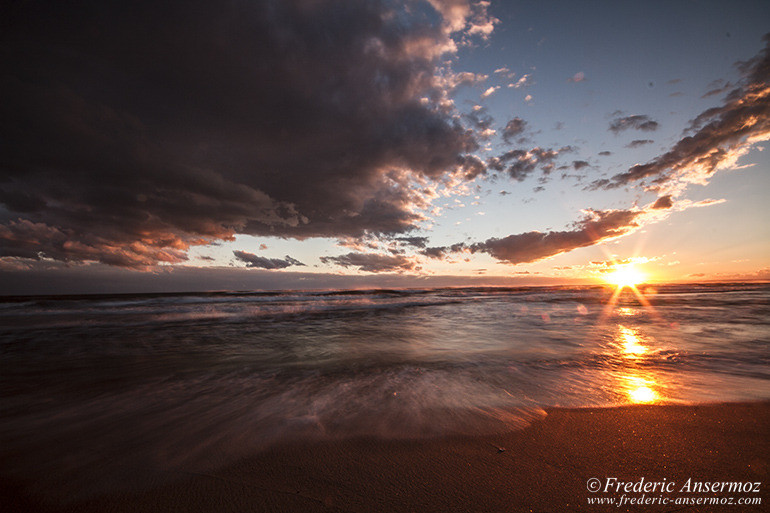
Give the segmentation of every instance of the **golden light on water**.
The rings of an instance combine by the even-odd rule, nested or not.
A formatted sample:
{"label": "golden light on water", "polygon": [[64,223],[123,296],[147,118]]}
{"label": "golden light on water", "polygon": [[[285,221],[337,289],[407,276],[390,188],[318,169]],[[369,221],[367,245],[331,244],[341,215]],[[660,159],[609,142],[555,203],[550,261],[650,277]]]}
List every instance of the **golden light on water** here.
{"label": "golden light on water", "polygon": [[643,334],[639,328],[618,324],[612,334],[612,342],[604,347],[605,351],[609,350],[611,364],[605,371],[605,378],[609,382],[606,386],[611,390],[613,395],[623,403],[628,404],[649,404],[656,403],[666,400],[670,380],[655,370],[655,365],[648,365],[657,358],[657,353],[654,349],[655,341],[647,334]]}
{"label": "golden light on water", "polygon": [[651,403],[659,399],[657,392],[653,388],[655,384],[653,379],[643,378],[639,376],[624,376],[624,381],[623,386],[628,397],[631,402],[636,404]]}
{"label": "golden light on water", "polygon": [[634,330],[623,326],[619,326],[620,332],[619,343],[620,341],[624,353],[628,356],[634,357],[642,355],[648,351],[647,347],[643,346],[638,335]]}
{"label": "golden light on water", "polygon": [[[652,345],[654,341],[648,334],[643,335],[640,329],[632,326],[635,317],[649,317],[653,320],[661,320],[646,295],[654,296],[655,291],[648,286],[641,289],[637,287],[650,279],[649,275],[634,265],[648,261],[642,257],[635,257],[622,263],[613,262],[610,271],[600,275],[603,281],[614,286],[612,294],[606,302],[600,322],[613,322],[612,317],[618,323],[612,329],[612,342],[607,349],[611,349],[615,368],[607,370],[612,390],[624,403],[637,404],[650,404],[666,400],[663,391],[668,390],[667,380],[654,371],[654,366],[646,365],[647,361],[656,357]],[[640,305],[634,305],[628,295],[624,296],[624,292],[630,292]],[[619,305],[622,300],[625,304]]]}

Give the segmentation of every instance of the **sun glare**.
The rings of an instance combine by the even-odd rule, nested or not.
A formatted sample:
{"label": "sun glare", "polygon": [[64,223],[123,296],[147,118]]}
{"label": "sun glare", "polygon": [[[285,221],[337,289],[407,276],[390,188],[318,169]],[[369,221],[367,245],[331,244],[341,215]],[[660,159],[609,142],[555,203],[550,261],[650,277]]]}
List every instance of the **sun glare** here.
{"label": "sun glare", "polygon": [[645,386],[640,387],[636,388],[629,391],[629,396],[632,402],[637,403],[647,403],[654,402],[657,398],[657,396],[653,390]]}
{"label": "sun glare", "polygon": [[632,265],[619,265],[610,273],[605,276],[605,280],[609,283],[621,288],[628,287],[634,287],[638,284],[644,282],[646,279],[646,275]]}
{"label": "sun glare", "polygon": [[629,400],[633,403],[638,404],[655,402],[659,400],[658,394],[652,387],[656,385],[652,379],[647,379],[637,376],[627,376],[625,379],[626,383],[624,388]]}

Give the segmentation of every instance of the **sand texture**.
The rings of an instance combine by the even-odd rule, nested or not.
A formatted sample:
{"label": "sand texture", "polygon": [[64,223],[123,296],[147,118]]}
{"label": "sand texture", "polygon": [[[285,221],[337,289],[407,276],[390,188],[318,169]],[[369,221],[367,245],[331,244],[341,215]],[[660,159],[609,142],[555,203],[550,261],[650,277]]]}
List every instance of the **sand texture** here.
{"label": "sand texture", "polygon": [[[141,512],[169,511],[188,512],[258,511],[281,512],[343,511],[420,512],[498,511],[502,512],[615,511],[767,511],[770,440],[770,403],[688,406],[634,406],[598,409],[550,409],[547,416],[524,429],[494,436],[411,440],[364,439],[286,444],[275,447],[229,467],[194,473],[177,473],[172,480],[149,489],[98,496],[73,502],[55,499],[35,491],[34,481],[2,478],[2,511]],[[763,506],[673,505],[626,505],[622,507],[588,504],[588,497],[620,497],[622,493],[590,493],[587,488],[588,479],[599,478],[603,487],[613,477],[620,481],[674,481],[677,485],[673,493],[647,493],[646,497],[707,497],[762,498]],[[761,482],[760,493],[677,493],[690,477],[694,481]],[[641,497],[632,491],[628,496]]]}

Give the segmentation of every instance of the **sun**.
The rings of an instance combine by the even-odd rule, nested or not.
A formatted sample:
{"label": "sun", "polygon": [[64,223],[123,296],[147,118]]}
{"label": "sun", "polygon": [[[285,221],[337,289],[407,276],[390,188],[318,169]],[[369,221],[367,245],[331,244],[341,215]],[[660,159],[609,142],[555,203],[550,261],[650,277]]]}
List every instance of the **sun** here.
{"label": "sun", "polygon": [[647,278],[646,275],[632,264],[626,264],[624,265],[616,265],[613,271],[606,275],[604,278],[607,282],[614,285],[619,288],[629,287],[632,288],[639,284],[644,282]]}

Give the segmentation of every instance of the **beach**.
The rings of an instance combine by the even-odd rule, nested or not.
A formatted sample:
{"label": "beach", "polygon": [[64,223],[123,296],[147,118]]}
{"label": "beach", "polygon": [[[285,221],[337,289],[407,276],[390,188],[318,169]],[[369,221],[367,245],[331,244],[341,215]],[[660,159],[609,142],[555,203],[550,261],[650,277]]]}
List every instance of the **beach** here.
{"label": "beach", "polygon": [[[0,304],[0,475],[3,511],[574,511],[739,511],[762,506],[696,502],[764,499],[769,460],[770,392],[768,385],[768,285],[650,286],[637,295],[600,287],[302,291],[6,298]],[[729,483],[713,494],[712,482]],[[742,489],[758,481],[758,491]]]}
{"label": "beach", "polygon": [[[770,403],[692,405],[644,405],[610,408],[548,409],[543,417],[526,428],[496,435],[476,437],[440,437],[416,440],[361,438],[333,441],[281,444],[224,468],[177,474],[168,482],[141,490],[111,493],[77,501],[58,499],[41,491],[30,495],[30,482],[3,480],[2,500],[5,511],[139,512],[164,511],[380,511],[384,512],[431,511],[687,511],[763,511],[768,499],[767,484],[770,459]],[[765,506],[652,504],[621,506],[588,504],[589,497],[621,498],[624,491],[616,492],[617,483],[640,481],[676,483],[671,493],[626,493],[626,497],[654,497],[695,501],[699,497],[761,500]],[[760,493],[695,493],[695,482],[760,482]],[[591,478],[599,479],[608,492],[589,493],[587,484]],[[680,492],[690,479],[689,491]]]}

